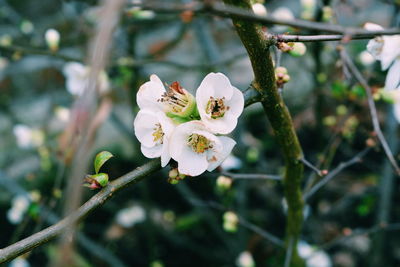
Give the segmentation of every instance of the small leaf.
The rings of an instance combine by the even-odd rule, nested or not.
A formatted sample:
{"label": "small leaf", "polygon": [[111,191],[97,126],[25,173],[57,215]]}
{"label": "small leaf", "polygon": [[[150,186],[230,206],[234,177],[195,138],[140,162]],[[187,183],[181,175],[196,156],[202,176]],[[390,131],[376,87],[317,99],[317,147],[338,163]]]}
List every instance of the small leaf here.
{"label": "small leaf", "polygon": [[99,174],[92,175],[91,178],[93,179],[102,187],[106,186],[108,184],[109,178],[107,174],[105,173],[97,173]]}
{"label": "small leaf", "polygon": [[103,151],[97,154],[94,162],[94,166],[96,174],[98,173],[100,169],[104,164],[107,161],[113,156],[110,152],[106,151]]}

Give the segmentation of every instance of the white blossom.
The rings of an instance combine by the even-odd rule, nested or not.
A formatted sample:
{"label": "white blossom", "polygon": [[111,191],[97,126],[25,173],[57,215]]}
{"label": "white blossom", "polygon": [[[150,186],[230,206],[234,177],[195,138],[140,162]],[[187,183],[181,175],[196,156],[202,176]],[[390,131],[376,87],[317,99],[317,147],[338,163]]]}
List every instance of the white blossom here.
{"label": "white blossom", "polygon": [[16,195],[12,200],[12,204],[10,209],[8,210],[7,215],[8,220],[13,224],[17,224],[21,222],[25,213],[30,205],[30,201],[28,197],[21,195]]}
{"label": "white blossom", "polygon": [[237,120],[244,108],[244,97],[240,90],[232,86],[228,78],[223,73],[210,73],[204,78],[196,92],[196,100],[199,113],[202,121],[212,132],[220,134],[227,134],[234,130],[237,124]]}
{"label": "white blossom", "polygon": [[161,80],[157,75],[154,74],[150,76],[150,81],[147,82],[140,87],[137,94],[137,103],[140,109],[148,109],[154,111],[163,111],[170,117],[188,118],[195,113],[196,109],[196,105],[194,97],[177,82],[172,83],[168,88],[168,90],[166,90]]}
{"label": "white blossom", "polygon": [[[90,67],[89,67],[77,62],[70,62],[65,65],[63,69],[63,73],[66,78],[66,87],[69,93],[73,95],[78,96],[82,95],[87,86],[89,81]],[[110,90],[110,86],[108,77],[105,71],[100,71],[98,79],[98,88],[100,94],[105,94]]]}
{"label": "white blossom", "polygon": [[120,210],[117,214],[116,217],[116,222],[120,225],[127,228],[134,226],[135,224],[143,222],[145,220],[146,216],[145,210],[141,207],[136,205]]}
{"label": "white blossom", "polygon": [[141,144],[141,150],[144,155],[149,158],[156,158],[161,156],[161,166],[163,167],[167,165],[171,157],[169,150],[169,139],[175,127],[170,118],[167,117],[162,111],[155,112],[147,109],[143,109],[138,112],[134,122],[134,126],[135,134]]}
{"label": "white blossom", "polygon": [[41,130],[37,129],[29,128],[31,127],[22,124],[18,124],[13,127],[13,131],[15,138],[16,136],[17,145],[21,148],[26,148],[37,147],[41,146],[44,142],[44,134]]}
{"label": "white blossom", "polygon": [[367,51],[366,50],[362,51],[359,55],[359,59],[361,63],[365,66],[369,66],[375,62],[375,58]]}
{"label": "white blossom", "polygon": [[236,142],[231,138],[223,136],[216,136],[209,131],[203,122],[199,121],[190,121],[177,126],[170,137],[170,153],[172,158],[178,162],[178,169],[180,173],[191,176],[198,176],[206,170],[211,171],[218,167],[221,163],[230,153]]}
{"label": "white blossom", "polygon": [[50,49],[50,50],[55,51],[58,49],[60,39],[60,35],[58,31],[54,29],[48,29],[45,33],[45,40],[47,44]]}
{"label": "white blossom", "polygon": [[239,267],[255,267],[255,263],[253,258],[250,252],[246,251],[242,251],[244,252],[240,253],[236,261],[236,265]]}
{"label": "white blossom", "polygon": [[259,3],[256,3],[252,5],[252,9],[255,14],[259,16],[266,16],[267,14],[267,10],[265,6],[263,4]]}
{"label": "white blossom", "polygon": [[[400,35],[384,36],[386,35],[376,37],[368,42],[367,49],[374,57],[375,59],[380,61],[381,63],[382,70],[385,70],[389,68],[386,78],[385,85],[385,89],[392,90],[399,86],[400,82]],[[382,26],[372,23],[366,23],[364,27],[368,30],[375,31],[383,30]]]}
{"label": "white blossom", "polygon": [[10,262],[9,267],[29,267],[30,265],[28,261],[23,257],[20,257],[16,258]]}
{"label": "white blossom", "polygon": [[[295,18],[292,12],[289,8],[285,7],[279,7],[281,8],[277,8],[272,14],[273,17],[279,19],[281,19],[289,21],[294,20]],[[284,31],[288,29],[288,26],[281,25],[277,25],[273,27],[276,31],[280,31],[280,32]]]}
{"label": "white blossom", "polygon": [[327,253],[321,250],[317,250],[304,241],[299,241],[297,247],[299,255],[301,258],[305,259],[307,267],[330,267],[332,266],[332,262],[329,257]]}

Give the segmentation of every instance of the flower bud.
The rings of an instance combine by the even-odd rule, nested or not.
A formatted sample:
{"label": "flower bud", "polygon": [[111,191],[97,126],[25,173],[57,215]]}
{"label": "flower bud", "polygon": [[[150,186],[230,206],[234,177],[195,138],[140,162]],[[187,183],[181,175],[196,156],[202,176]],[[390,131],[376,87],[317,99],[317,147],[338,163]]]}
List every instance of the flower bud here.
{"label": "flower bud", "polygon": [[294,42],[292,46],[292,50],[289,51],[289,54],[293,56],[298,57],[302,56],[306,53],[307,49],[304,43],[298,42]]}
{"label": "flower bud", "polygon": [[329,6],[324,6],[322,9],[323,14],[322,19],[323,21],[327,22],[331,20],[333,16],[333,11],[331,7]]}
{"label": "flower bud", "polygon": [[109,178],[107,174],[105,173],[100,173],[92,175],[88,175],[85,177],[85,181],[84,186],[88,187],[91,189],[99,189],[106,186],[108,184]]}
{"label": "flower bud", "polygon": [[230,232],[236,232],[237,230],[237,226],[239,221],[238,217],[235,212],[229,211],[227,212],[225,212],[223,216],[223,227],[225,231]]}
{"label": "flower bud", "polygon": [[54,29],[48,29],[45,34],[45,38],[47,45],[50,49],[50,50],[54,52],[58,50],[59,47],[60,35],[58,31]]}
{"label": "flower bud", "polygon": [[219,190],[224,191],[230,189],[232,184],[232,179],[229,177],[223,176],[219,176],[216,181],[217,186]]}
{"label": "flower bud", "polygon": [[179,173],[178,168],[174,168],[169,171],[169,175],[168,182],[171,184],[175,184],[179,183],[179,181],[184,179],[185,177],[186,179],[186,175]]}

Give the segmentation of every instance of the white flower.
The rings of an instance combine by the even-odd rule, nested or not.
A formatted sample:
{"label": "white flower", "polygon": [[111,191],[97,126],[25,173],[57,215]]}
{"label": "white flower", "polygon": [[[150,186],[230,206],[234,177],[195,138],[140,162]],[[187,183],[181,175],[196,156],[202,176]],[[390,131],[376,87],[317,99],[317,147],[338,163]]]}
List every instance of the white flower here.
{"label": "white flower", "polygon": [[321,250],[317,250],[304,241],[299,241],[297,246],[298,252],[300,257],[306,260],[306,266],[309,267],[331,267],[332,263],[327,253]]}
{"label": "white flower", "polygon": [[[77,62],[70,62],[65,65],[63,69],[63,73],[66,78],[66,87],[68,91],[73,95],[78,96],[82,95],[84,91],[88,85],[90,71],[90,67],[89,67]],[[107,93],[110,89],[109,80],[107,75],[105,71],[100,71],[98,79],[98,83],[99,93],[102,94]]]}
{"label": "white flower", "polygon": [[367,51],[366,50],[362,51],[359,55],[359,59],[361,63],[365,66],[369,66],[375,62],[375,58]]}
{"label": "white flower", "polygon": [[259,3],[256,3],[252,5],[252,9],[255,14],[259,16],[266,16],[267,14],[267,10],[265,6],[263,4]]}
{"label": "white flower", "polygon": [[[289,21],[294,20],[295,17],[290,9],[286,7],[280,7],[273,12],[272,15],[274,18],[281,19]],[[283,25],[277,25],[273,28],[277,31],[284,31],[288,29],[288,27]]]}
{"label": "white flower", "polygon": [[10,262],[9,267],[29,267],[30,265],[28,261],[23,257],[19,257],[15,259]]}
{"label": "white flower", "polygon": [[241,252],[236,261],[236,265],[239,267],[254,267],[255,265],[254,259],[253,258],[250,252],[246,251],[242,252],[242,254]]}
{"label": "white flower", "polygon": [[196,112],[196,105],[194,97],[186,90],[182,88],[178,82],[175,82],[170,85],[167,91],[158,76],[154,74],[150,76],[150,81],[147,82],[140,87],[137,94],[137,103],[140,109],[148,109],[154,111],[162,111],[166,112],[167,116],[171,117],[175,117],[184,118],[189,117]]}
{"label": "white flower", "polygon": [[11,208],[8,210],[7,215],[8,220],[13,224],[17,224],[21,222],[23,218],[23,216],[27,210],[30,204],[30,202],[28,198],[24,196],[20,195],[17,195],[17,196],[13,198]]}
{"label": "white flower", "polygon": [[174,129],[174,125],[171,120],[162,111],[155,112],[147,109],[143,109],[138,112],[134,122],[134,126],[135,134],[141,144],[141,150],[144,155],[149,158],[156,158],[161,156],[161,166],[163,167],[167,165],[171,157],[169,150],[169,138]]}
{"label": "white flower", "polygon": [[227,134],[234,130],[237,124],[237,120],[244,108],[244,97],[240,90],[232,86],[228,78],[223,73],[210,73],[204,78],[196,92],[196,100],[199,113],[202,121],[212,132],[222,134]]}
{"label": "white flower", "polygon": [[191,176],[198,176],[206,170],[211,171],[218,167],[221,163],[230,153],[236,142],[231,138],[223,136],[216,136],[209,131],[203,122],[199,121],[191,121],[179,125],[175,129],[170,138],[170,153],[172,158],[178,162],[178,169],[180,173]]}
{"label": "white flower", "polygon": [[25,125],[19,124],[18,124],[13,127],[13,132],[16,138],[17,144],[20,148],[25,148],[38,147],[42,145],[44,141],[44,133],[41,131],[37,129],[33,129]]}
{"label": "white flower", "polygon": [[241,168],[242,166],[242,161],[238,158],[232,155],[230,155],[222,162],[221,167],[222,169],[226,171],[232,170],[236,170]]}
{"label": "white flower", "polygon": [[116,216],[116,222],[120,225],[127,228],[131,227],[136,224],[144,221],[146,217],[146,215],[145,211],[142,207],[138,206],[132,206],[127,208],[126,208],[119,211]]}
{"label": "white flower", "polygon": [[45,39],[47,44],[50,49],[50,50],[55,51],[58,49],[60,39],[60,35],[58,31],[54,29],[48,29],[45,33]]}
{"label": "white flower", "polygon": [[[399,86],[400,80],[400,35],[394,35],[392,36],[382,36],[376,37],[368,42],[367,49],[377,60],[381,61],[382,70],[385,70],[389,68],[386,79],[385,84],[385,89],[392,90]],[[368,30],[375,31],[383,30],[383,28],[379,25],[371,23],[366,23],[364,27]]]}

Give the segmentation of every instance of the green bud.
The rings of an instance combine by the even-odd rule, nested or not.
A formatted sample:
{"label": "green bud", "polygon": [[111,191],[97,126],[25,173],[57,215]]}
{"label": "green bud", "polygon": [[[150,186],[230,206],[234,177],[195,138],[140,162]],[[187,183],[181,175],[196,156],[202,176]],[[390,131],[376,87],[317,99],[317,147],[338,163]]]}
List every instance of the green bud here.
{"label": "green bud", "polygon": [[99,183],[101,187],[105,187],[108,184],[109,180],[108,174],[104,173],[100,173],[90,176]]}
{"label": "green bud", "polygon": [[295,42],[292,47],[293,49],[290,51],[289,52],[290,55],[297,57],[303,56],[306,53],[307,49],[307,48],[304,43],[299,42]]}

